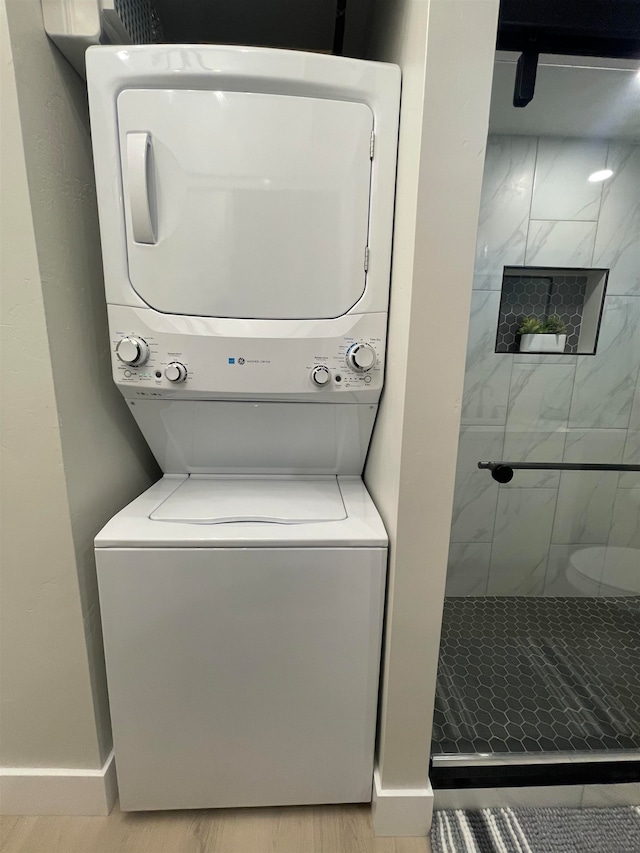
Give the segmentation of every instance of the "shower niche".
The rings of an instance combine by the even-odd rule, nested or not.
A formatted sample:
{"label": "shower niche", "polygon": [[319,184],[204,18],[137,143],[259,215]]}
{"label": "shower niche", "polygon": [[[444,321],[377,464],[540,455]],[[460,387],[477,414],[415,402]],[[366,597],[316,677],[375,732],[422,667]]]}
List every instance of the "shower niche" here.
{"label": "shower niche", "polygon": [[495,353],[520,353],[520,337],[519,330],[526,318],[533,317],[543,325],[553,315],[557,315],[566,327],[566,343],[563,355],[594,355],[596,349],[608,274],[608,269],[504,266]]}

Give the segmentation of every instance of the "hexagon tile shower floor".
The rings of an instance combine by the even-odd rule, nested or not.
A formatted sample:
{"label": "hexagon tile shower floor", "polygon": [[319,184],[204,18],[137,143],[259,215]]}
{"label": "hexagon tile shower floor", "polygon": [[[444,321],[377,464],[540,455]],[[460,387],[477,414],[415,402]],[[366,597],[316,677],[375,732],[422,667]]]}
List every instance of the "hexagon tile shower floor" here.
{"label": "hexagon tile shower floor", "polygon": [[640,748],[640,597],[604,598],[469,597],[447,599],[445,604],[432,746],[435,754],[508,753],[629,749]]}

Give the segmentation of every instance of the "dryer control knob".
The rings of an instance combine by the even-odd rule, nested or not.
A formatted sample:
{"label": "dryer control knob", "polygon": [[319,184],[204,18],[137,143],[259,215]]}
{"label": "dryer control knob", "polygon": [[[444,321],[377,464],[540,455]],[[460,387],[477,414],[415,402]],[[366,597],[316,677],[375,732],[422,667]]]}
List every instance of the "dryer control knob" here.
{"label": "dryer control knob", "polygon": [[370,344],[359,342],[352,345],[347,351],[346,358],[348,366],[359,372],[365,372],[371,369],[375,366],[377,358],[376,351]]}
{"label": "dryer control knob", "polygon": [[149,356],[149,348],[147,343],[141,338],[130,336],[122,338],[116,346],[116,354],[119,360],[128,365],[135,366],[139,366],[145,363]]}
{"label": "dryer control knob", "polygon": [[316,365],[313,369],[311,375],[312,381],[319,386],[324,386],[331,380],[331,374],[330,369],[323,365]]}
{"label": "dryer control knob", "polygon": [[164,374],[167,379],[172,382],[177,383],[183,382],[187,377],[187,368],[182,364],[178,362],[170,362],[165,369]]}

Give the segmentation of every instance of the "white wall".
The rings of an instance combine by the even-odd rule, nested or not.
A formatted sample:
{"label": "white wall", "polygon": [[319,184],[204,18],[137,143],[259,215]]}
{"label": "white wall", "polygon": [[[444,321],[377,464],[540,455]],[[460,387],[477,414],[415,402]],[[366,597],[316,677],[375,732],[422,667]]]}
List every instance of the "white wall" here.
{"label": "white wall", "polygon": [[366,483],[384,519],[391,541],[378,759],[381,789],[422,789],[426,787],[451,511],[477,221],[487,129],[498,7],[497,0],[432,0],[398,3],[380,3],[374,14],[375,27],[371,39],[369,57],[397,62],[403,69],[403,82],[386,385],[365,473]]}
{"label": "white wall", "polygon": [[93,536],[112,514],[140,492],[157,476],[157,469],[120,396],[111,382],[85,86],[44,36],[39,0],[6,0],[10,44],[3,44],[2,285],[5,353],[3,359],[3,486],[2,637],[0,681],[0,764],[11,767],[99,768],[111,746],[92,546]]}
{"label": "white wall", "polygon": [[98,766],[99,756],[70,521],[62,465],[62,450],[49,353],[41,286],[31,214],[10,49],[6,39],[6,20],[3,6],[2,93],[1,202],[2,206],[1,309],[3,322],[2,345],[2,585],[0,629],[0,709],[0,745],[3,764]]}

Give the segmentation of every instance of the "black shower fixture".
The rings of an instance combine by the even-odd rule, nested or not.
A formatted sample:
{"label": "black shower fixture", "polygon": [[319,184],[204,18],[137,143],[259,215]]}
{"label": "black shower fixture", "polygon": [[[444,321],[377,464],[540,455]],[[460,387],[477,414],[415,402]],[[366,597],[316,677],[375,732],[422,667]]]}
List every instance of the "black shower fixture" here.
{"label": "black shower fixture", "polygon": [[521,52],[517,67],[513,103],[514,107],[524,107],[533,99],[538,59],[540,53],[565,55],[631,59],[640,58],[640,0],[501,0],[499,17],[497,49]]}

